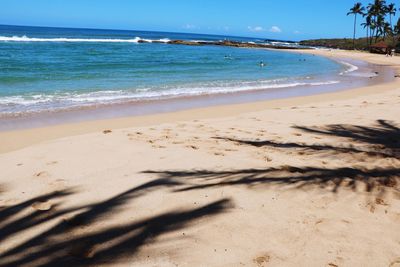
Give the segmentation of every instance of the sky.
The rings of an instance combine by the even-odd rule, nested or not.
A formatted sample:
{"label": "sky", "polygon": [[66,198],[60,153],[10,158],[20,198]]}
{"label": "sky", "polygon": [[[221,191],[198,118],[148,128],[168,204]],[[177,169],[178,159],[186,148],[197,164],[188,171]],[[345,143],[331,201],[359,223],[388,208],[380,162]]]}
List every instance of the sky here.
{"label": "sky", "polygon": [[[316,38],[336,38],[353,37],[353,16],[346,15],[355,2],[350,0],[200,0],[0,0],[0,24],[13,25],[62,27],[139,30],[216,34],[267,38],[285,40],[300,40]],[[358,36],[363,36],[365,31],[359,26]],[[369,1],[359,1],[366,5]]]}

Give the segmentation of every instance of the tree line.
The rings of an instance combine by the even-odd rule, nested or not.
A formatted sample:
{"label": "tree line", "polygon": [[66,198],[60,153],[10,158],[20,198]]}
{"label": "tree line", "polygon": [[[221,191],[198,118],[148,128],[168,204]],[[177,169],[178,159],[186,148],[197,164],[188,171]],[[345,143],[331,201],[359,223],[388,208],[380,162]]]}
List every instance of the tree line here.
{"label": "tree line", "polygon": [[346,15],[354,15],[353,47],[355,49],[355,41],[358,15],[362,16],[364,20],[360,25],[366,30],[366,41],[367,47],[370,47],[372,44],[382,40],[388,43],[394,47],[397,46],[398,41],[400,33],[400,17],[395,25],[393,25],[393,19],[396,15],[397,8],[394,3],[387,3],[386,0],[376,0],[366,6],[359,2],[355,3],[354,5]]}

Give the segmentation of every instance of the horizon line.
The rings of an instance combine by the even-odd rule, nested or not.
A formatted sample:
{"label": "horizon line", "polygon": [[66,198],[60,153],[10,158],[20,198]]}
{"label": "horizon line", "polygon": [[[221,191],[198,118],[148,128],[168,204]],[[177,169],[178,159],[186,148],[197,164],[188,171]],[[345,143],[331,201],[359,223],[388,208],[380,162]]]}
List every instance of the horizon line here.
{"label": "horizon line", "polygon": [[147,30],[143,30],[123,29],[101,28],[79,27],[69,27],[53,26],[31,25],[22,25],[4,24],[0,23],[0,26],[24,27],[48,28],[59,29],[73,29],[88,30],[119,31],[145,32],[164,33],[186,34],[201,35],[218,36],[229,37],[240,38],[257,39],[261,39],[273,41],[278,41],[299,42],[294,40],[276,39],[264,37],[251,37],[247,36],[229,35],[216,34],[204,33],[182,32],[174,31],[169,31]]}

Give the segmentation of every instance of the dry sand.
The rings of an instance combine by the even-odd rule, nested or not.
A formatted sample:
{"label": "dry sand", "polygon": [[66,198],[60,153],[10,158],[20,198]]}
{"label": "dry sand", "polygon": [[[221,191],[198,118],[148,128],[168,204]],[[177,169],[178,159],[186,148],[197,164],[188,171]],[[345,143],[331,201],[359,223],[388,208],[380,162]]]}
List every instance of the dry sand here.
{"label": "dry sand", "polygon": [[[213,107],[160,115],[90,122],[21,131],[0,133],[0,207],[0,266],[104,265],[119,266],[400,266],[400,79],[392,83],[322,95],[248,104]],[[302,51],[335,57],[349,57],[400,68],[400,59],[362,53],[322,51]]]}

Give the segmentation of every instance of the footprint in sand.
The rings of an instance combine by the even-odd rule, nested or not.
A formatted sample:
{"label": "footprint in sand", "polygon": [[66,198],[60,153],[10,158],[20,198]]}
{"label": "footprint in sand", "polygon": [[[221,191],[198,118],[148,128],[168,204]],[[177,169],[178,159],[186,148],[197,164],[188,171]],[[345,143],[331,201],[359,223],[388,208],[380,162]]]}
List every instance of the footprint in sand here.
{"label": "footprint in sand", "polygon": [[45,177],[49,175],[48,172],[44,171],[40,171],[42,172],[39,172],[35,174],[34,175],[34,176],[39,177]]}
{"label": "footprint in sand", "polygon": [[171,143],[176,145],[178,144],[182,144],[185,142],[178,141],[174,141]]}
{"label": "footprint in sand", "polygon": [[197,146],[191,145],[189,145],[185,147],[190,148],[195,150],[198,150],[199,148]]}
{"label": "footprint in sand", "polygon": [[270,260],[270,256],[268,255],[264,256],[261,256],[254,259],[254,262],[258,265],[256,266],[263,267],[267,266],[267,264],[268,264]]}
{"label": "footprint in sand", "polygon": [[133,140],[133,138],[138,136],[142,136],[144,134],[141,132],[136,132],[134,133],[128,133],[127,136],[130,137],[130,140]]}
{"label": "footprint in sand", "polygon": [[396,259],[390,263],[389,267],[400,267],[400,257]]}
{"label": "footprint in sand", "polygon": [[375,203],[378,205],[387,206],[390,204],[387,204],[384,200],[380,198],[376,198],[375,201]]}
{"label": "footprint in sand", "polygon": [[103,133],[104,134],[108,134],[112,133],[112,130],[106,129],[108,130],[104,130]]}
{"label": "footprint in sand", "polygon": [[273,161],[270,157],[264,156],[263,160],[264,158],[264,161],[268,162],[272,162]]}
{"label": "footprint in sand", "polygon": [[58,179],[53,182],[49,183],[49,184],[53,189],[54,190],[58,191],[61,190],[65,189],[66,181],[63,179]]}
{"label": "footprint in sand", "polygon": [[158,145],[154,145],[151,147],[159,149],[163,149],[167,147],[159,145]]}

